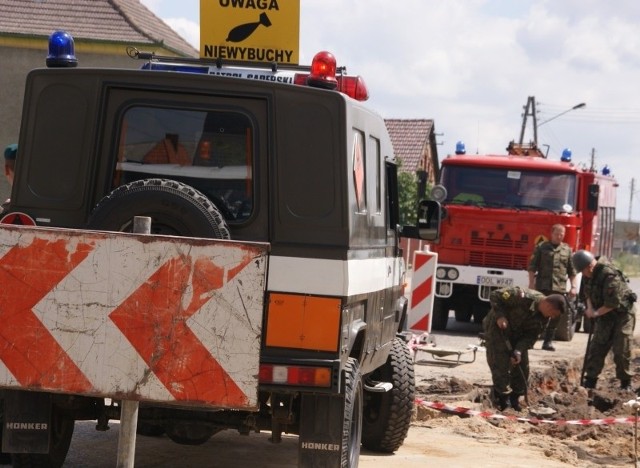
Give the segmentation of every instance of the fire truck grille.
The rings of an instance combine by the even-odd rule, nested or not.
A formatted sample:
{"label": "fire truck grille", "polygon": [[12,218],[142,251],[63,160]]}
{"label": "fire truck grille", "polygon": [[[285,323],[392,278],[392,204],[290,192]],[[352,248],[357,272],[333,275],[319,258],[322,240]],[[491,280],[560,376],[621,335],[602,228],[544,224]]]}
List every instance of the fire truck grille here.
{"label": "fire truck grille", "polygon": [[516,269],[527,269],[528,256],[524,255],[511,254],[511,253],[471,251],[469,261],[471,266],[490,267]]}

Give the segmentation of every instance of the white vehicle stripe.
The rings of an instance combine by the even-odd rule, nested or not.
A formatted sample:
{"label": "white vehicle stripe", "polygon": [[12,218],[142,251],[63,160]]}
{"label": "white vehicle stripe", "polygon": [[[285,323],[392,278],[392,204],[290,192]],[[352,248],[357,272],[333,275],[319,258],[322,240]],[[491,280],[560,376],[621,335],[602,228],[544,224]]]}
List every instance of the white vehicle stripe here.
{"label": "white vehicle stripe", "polygon": [[333,296],[349,296],[380,291],[401,283],[402,273],[399,257],[391,257],[367,259],[337,260],[289,257],[270,256],[269,261],[267,287],[269,291],[274,291]]}

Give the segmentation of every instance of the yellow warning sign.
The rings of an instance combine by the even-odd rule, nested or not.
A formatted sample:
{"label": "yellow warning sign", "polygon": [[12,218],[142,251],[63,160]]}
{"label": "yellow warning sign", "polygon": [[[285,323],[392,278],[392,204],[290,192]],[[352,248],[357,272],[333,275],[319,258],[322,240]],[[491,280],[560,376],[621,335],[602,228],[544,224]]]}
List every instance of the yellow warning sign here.
{"label": "yellow warning sign", "polygon": [[536,246],[539,244],[548,240],[547,237],[541,234],[534,239],[534,245]]}
{"label": "yellow warning sign", "polygon": [[289,64],[298,64],[299,56],[299,34],[300,0],[200,0],[200,58],[284,63]]}

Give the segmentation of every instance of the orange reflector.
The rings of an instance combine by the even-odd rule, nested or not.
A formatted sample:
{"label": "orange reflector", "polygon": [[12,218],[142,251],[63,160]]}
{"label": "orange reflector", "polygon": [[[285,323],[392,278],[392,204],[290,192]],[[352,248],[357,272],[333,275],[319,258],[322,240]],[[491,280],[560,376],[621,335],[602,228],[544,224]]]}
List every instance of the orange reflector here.
{"label": "orange reflector", "polygon": [[340,329],[341,299],[287,294],[273,293],[269,297],[265,342],[267,346],[324,351],[338,351]]}

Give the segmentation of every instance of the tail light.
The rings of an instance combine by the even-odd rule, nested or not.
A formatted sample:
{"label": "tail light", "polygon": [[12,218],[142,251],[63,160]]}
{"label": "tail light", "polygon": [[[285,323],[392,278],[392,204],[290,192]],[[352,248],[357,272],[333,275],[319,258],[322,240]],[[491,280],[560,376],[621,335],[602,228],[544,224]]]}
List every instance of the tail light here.
{"label": "tail light", "polygon": [[321,387],[327,388],[331,386],[331,369],[323,367],[293,366],[265,364],[261,364],[259,372],[259,383],[266,384],[293,385],[298,386]]}

